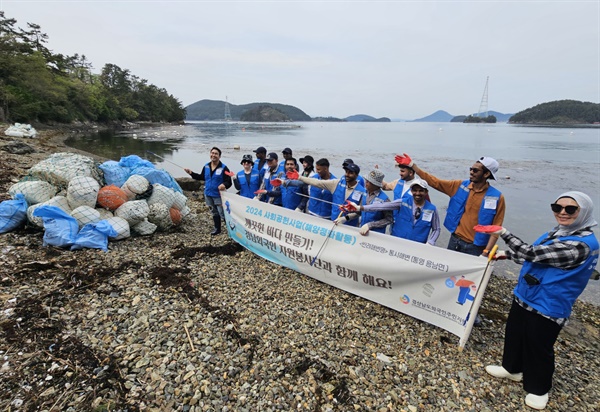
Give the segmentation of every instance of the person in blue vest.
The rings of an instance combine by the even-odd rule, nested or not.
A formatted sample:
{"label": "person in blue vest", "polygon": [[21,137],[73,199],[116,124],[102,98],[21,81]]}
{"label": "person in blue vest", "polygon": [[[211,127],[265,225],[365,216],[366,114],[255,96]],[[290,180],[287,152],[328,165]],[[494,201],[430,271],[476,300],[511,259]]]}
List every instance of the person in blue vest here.
{"label": "person in blue vest", "polygon": [[366,189],[357,181],[360,171],[360,167],[352,162],[344,166],[345,176],[339,179],[334,179],[324,180],[295,175],[295,176],[287,175],[291,179],[297,179],[302,182],[321,189],[325,189],[332,194],[332,204],[329,209],[331,219],[337,224],[341,223],[353,226],[358,226],[358,221],[353,214],[342,214],[339,207],[347,202],[345,201],[351,201],[358,204],[362,204],[363,200],[366,196]]}
{"label": "person in blue vest", "polygon": [[261,179],[262,179],[267,168],[268,167],[266,163],[267,151],[265,147],[261,146],[256,149],[252,151],[257,154],[256,155],[256,159],[254,162],[253,169],[254,169],[260,173]]}
{"label": "person in blue vest", "polygon": [[[509,249],[505,251],[498,251],[494,259],[506,258],[523,264],[517,283],[506,326],[502,365],[488,365],[485,370],[493,376],[514,381],[522,381],[526,394],[525,405],[538,410],[546,408],[555,368],[554,345],[561,330],[569,318],[574,303],[586,286],[597,265],[599,252],[599,243],[591,228],[598,225],[593,216],[593,204],[591,198],[583,192],[571,191],[562,194],[550,206],[558,225],[529,245],[502,227],[479,227],[483,232],[500,235]],[[570,409],[568,405],[557,406],[557,411]]]}
{"label": "person in blue vest", "polygon": [[264,174],[260,188],[260,189],[255,192],[255,199],[268,203],[280,206],[282,205],[281,188],[280,186],[275,186],[270,182],[276,179],[283,179],[285,175],[285,171],[279,167],[277,154],[273,152],[270,152],[266,159],[267,163],[267,168]]}
{"label": "person in blue vest", "polygon": [[[292,183],[295,182],[301,183],[299,192],[301,195],[301,200],[299,204],[295,210],[303,213],[307,212],[308,203],[309,199],[309,190],[310,186],[297,181],[291,181]],[[308,155],[299,159],[299,161],[303,167],[302,176],[311,177],[315,173],[314,160],[312,156]]]}
{"label": "person in blue vest", "polygon": [[281,170],[285,170],[285,166],[286,160],[287,160],[293,157],[292,153],[292,149],[288,147],[287,147],[282,150],[283,159],[279,164],[279,166]]}
{"label": "person in blue vest", "polygon": [[[350,164],[354,163],[352,159],[351,158],[347,158],[343,160],[342,167],[345,171],[346,166],[349,164]],[[357,176],[357,180],[364,188],[365,186],[365,181],[363,177],[359,175]]]}
{"label": "person in blue vest", "polygon": [[[305,185],[308,189],[308,194],[310,197],[307,204],[307,212],[312,215],[325,219],[331,219],[331,203],[333,199],[333,195],[329,190],[312,185]],[[316,172],[307,177],[321,180],[329,180],[336,179],[335,175],[330,172],[330,164],[327,158],[322,158],[317,160],[315,168]]]}
{"label": "person in blue vest", "polygon": [[210,162],[206,163],[200,174],[194,172],[190,169],[184,168],[185,172],[189,174],[194,180],[200,180],[205,182],[204,194],[206,203],[210,210],[213,218],[214,228],[210,235],[214,236],[221,233],[221,221],[225,219],[220,192],[228,189],[232,184],[231,177],[227,174],[230,172],[227,166],[220,161],[221,151],[218,147],[213,147],[210,151]]}
{"label": "person in blue vest", "polygon": [[437,209],[433,204],[426,199],[428,192],[428,184],[423,180],[417,178],[412,180],[410,186],[411,196],[405,196],[388,203],[372,205],[362,205],[362,206],[351,204],[350,207],[357,208],[364,212],[380,210],[396,210],[391,233],[394,236],[427,244],[434,245],[441,231]]}
{"label": "person in blue vest", "polygon": [[502,225],[505,212],[505,200],[500,191],[489,184],[488,180],[496,180],[499,166],[498,162],[490,157],[481,157],[471,166],[468,180],[442,180],[426,172],[415,164],[408,154],[396,155],[396,161],[400,164],[413,168],[419,177],[424,180],[433,188],[451,197],[449,203],[444,224],[451,234],[447,249],[478,256],[482,255],[486,257],[497,241],[498,236],[481,233],[476,233],[473,228],[477,225]]}
{"label": "person in blue vest", "polygon": [[[302,193],[302,189],[307,185],[296,186],[298,185],[289,185],[288,182],[292,182],[288,179],[279,181],[283,182],[281,189],[282,203],[283,207],[289,209],[296,210],[300,204],[302,197],[297,193]],[[295,158],[291,157],[286,159],[285,162],[286,174],[290,172],[298,172],[298,164]]]}
{"label": "person in blue vest", "polygon": [[[370,230],[381,233],[385,233],[386,227],[393,222],[392,212],[388,209],[381,209],[379,210],[369,209],[360,214],[360,228],[359,232],[363,235],[367,235]],[[389,204],[390,200],[388,196],[380,189],[385,175],[381,171],[374,169],[364,176],[365,184],[365,188],[368,195],[362,199],[365,206]]]}
{"label": "person in blue vest", "polygon": [[255,193],[260,187],[262,181],[260,172],[252,166],[254,166],[252,155],[247,154],[242,157],[241,164],[244,168],[236,174],[230,173],[234,186],[239,192],[238,194],[244,197],[252,199],[255,195]]}

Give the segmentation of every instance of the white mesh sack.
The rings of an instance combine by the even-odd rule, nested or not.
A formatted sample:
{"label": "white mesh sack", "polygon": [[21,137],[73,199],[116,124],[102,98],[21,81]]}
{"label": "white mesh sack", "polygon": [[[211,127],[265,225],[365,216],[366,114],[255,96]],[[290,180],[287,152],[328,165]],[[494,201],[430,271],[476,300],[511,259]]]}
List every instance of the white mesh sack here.
{"label": "white mesh sack", "polygon": [[58,207],[67,213],[72,212],[68,204],[67,199],[63,196],[56,196],[51,199],[45,202],[36,204],[31,206],[27,209],[27,217],[29,222],[38,227],[43,228],[43,219],[40,217],[33,216],[33,211],[38,207],[43,205],[47,205],[54,206]]}
{"label": "white mesh sack", "polygon": [[102,176],[101,171],[96,165],[93,159],[78,154],[70,153],[55,153],[31,168],[29,174],[58,186],[67,186],[72,179],[78,176],[85,176],[90,177],[98,182],[102,182]]}
{"label": "white mesh sack", "polygon": [[177,210],[182,211],[184,207],[186,207],[187,200],[188,200],[186,196],[182,193],[174,191],[173,190],[174,196],[174,201],[172,207],[176,208]]}
{"label": "white mesh sack", "polygon": [[31,205],[48,201],[57,194],[57,188],[48,182],[42,181],[23,181],[25,182],[20,182],[13,185],[9,188],[9,195],[14,199],[16,194],[20,193],[23,194],[28,204]]}
{"label": "white mesh sack", "polygon": [[150,212],[148,216],[148,220],[152,223],[156,224],[159,230],[166,230],[170,228],[173,224],[171,218],[169,209],[165,205],[160,203],[157,203],[150,206]]}
{"label": "white mesh sack", "polygon": [[147,219],[146,219],[141,222],[130,228],[133,232],[143,236],[153,234],[157,229],[157,225],[148,221]]}
{"label": "white mesh sack", "polygon": [[128,222],[124,219],[118,216],[114,216],[107,219],[106,220],[115,230],[117,232],[117,236],[113,237],[109,237],[109,239],[114,240],[119,240],[124,239],[130,237],[130,226]]}
{"label": "white mesh sack", "polygon": [[87,224],[92,223],[96,223],[101,220],[99,212],[95,209],[91,207],[83,205],[76,208],[69,214],[76,219],[80,228]]}
{"label": "white mesh sack", "polygon": [[144,200],[139,200],[135,201],[128,201],[122,205],[114,212],[115,216],[122,217],[132,226],[142,221],[148,216],[150,211],[147,202]]}
{"label": "white mesh sack", "polygon": [[95,209],[99,212],[101,220],[109,219],[110,218],[114,216],[112,212],[103,208],[97,208]]}
{"label": "white mesh sack", "polygon": [[191,211],[189,207],[186,205],[180,210],[181,218],[184,219],[189,215]]}
{"label": "white mesh sack", "polygon": [[175,198],[175,193],[173,190],[158,183],[153,185],[153,190],[151,196],[147,200],[149,206],[158,203],[164,204],[167,208],[171,208],[174,202]]}
{"label": "white mesh sack", "polygon": [[127,180],[123,186],[131,192],[135,194],[141,194],[147,191],[150,186],[150,182],[144,177],[140,175],[131,175]]}
{"label": "white mesh sack", "polygon": [[100,186],[96,180],[90,177],[84,176],[76,176],[69,182],[67,192],[67,199],[71,208],[75,209],[80,206],[84,205],[93,208],[95,207]]}

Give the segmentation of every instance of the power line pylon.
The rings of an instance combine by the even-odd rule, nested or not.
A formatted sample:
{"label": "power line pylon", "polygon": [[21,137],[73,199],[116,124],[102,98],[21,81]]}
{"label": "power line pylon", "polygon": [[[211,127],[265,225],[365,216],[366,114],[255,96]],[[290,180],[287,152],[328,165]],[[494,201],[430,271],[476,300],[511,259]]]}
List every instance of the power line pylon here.
{"label": "power line pylon", "polygon": [[488,90],[489,76],[487,76],[484,90],[480,105],[479,110],[476,116],[478,117],[482,117],[482,115],[485,111],[485,117],[488,117]]}
{"label": "power line pylon", "polygon": [[226,97],[224,113],[224,120],[227,121],[231,121],[232,119],[230,111],[230,107],[228,102],[227,99],[227,95]]}

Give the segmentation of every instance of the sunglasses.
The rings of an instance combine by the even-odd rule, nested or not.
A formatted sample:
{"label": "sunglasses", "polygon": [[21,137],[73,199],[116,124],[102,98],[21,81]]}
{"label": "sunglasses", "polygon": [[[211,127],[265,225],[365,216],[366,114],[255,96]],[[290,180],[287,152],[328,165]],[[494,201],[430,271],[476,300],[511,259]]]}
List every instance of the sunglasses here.
{"label": "sunglasses", "polygon": [[478,173],[483,170],[479,168],[475,168],[471,167],[469,170],[475,173]]}
{"label": "sunglasses", "polygon": [[553,212],[559,214],[557,213],[561,213],[564,210],[568,215],[572,215],[576,213],[579,208],[579,206],[570,205],[566,206],[563,207],[563,206],[559,204],[554,203],[550,205]]}

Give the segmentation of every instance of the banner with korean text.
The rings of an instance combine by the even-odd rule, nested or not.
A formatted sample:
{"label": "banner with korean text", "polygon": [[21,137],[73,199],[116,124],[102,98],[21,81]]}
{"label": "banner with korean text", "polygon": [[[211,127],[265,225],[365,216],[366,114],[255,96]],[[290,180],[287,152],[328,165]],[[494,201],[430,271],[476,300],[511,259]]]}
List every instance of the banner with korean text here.
{"label": "banner with korean text", "polygon": [[360,235],[357,228],[344,225],[336,225],[330,221],[222,191],[222,197],[228,232],[231,238],[259,256],[333,286],[442,328],[460,337],[462,347],[468,337],[491,270],[486,259],[370,231],[367,236]]}

